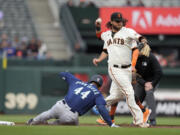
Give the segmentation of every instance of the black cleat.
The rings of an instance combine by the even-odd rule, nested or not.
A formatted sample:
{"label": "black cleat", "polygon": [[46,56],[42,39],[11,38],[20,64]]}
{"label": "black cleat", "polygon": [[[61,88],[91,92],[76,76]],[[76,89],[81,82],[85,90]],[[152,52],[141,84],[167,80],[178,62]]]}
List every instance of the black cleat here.
{"label": "black cleat", "polygon": [[156,126],[156,120],[150,120],[149,124],[151,125],[149,126]]}
{"label": "black cleat", "polygon": [[33,119],[34,118],[32,118],[28,120],[26,124],[28,125],[32,125]]}

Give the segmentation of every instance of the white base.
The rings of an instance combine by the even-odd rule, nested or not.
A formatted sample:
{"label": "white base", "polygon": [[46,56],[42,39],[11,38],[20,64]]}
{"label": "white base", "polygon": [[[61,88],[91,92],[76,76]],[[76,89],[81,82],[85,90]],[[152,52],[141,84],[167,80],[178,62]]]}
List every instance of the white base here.
{"label": "white base", "polygon": [[14,126],[16,124],[14,122],[2,121],[0,121],[0,125],[1,125]]}

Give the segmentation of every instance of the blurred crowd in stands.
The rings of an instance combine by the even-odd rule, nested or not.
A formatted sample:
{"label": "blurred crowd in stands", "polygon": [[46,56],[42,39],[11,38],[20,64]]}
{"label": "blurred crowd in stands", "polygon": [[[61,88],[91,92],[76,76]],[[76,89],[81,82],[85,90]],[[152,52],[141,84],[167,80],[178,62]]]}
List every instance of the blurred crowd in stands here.
{"label": "blurred crowd in stands", "polygon": [[[89,0],[79,0],[78,5],[76,3],[78,2],[74,3],[76,2],[73,0],[68,0],[67,3],[68,6],[71,7],[75,6],[84,8],[87,7],[96,7],[97,6],[93,1]],[[141,1],[143,0],[139,0],[136,5],[133,5],[131,1],[132,0],[126,0],[126,4],[122,6],[137,6],[141,7],[139,6],[144,7],[145,6],[143,2]]]}
{"label": "blurred crowd in stands", "polygon": [[[35,38],[29,39],[26,36],[22,37],[21,36],[19,37],[15,35],[13,36],[10,34],[12,30],[11,31],[11,26],[9,29],[5,28],[5,23],[4,14],[5,14],[4,12],[0,10],[0,58],[4,56],[5,54],[7,57],[8,58],[23,58],[40,59],[50,59],[51,57],[47,49],[47,45],[40,40]],[[4,34],[3,32],[6,30],[6,31]]]}
{"label": "blurred crowd in stands", "polygon": [[0,10],[0,28],[3,28],[4,24],[4,20],[3,19],[4,15],[3,11]]}
{"label": "blurred crowd in stands", "polygon": [[0,57],[2,57],[4,53],[6,54],[7,58],[24,58],[41,59],[47,59],[51,58],[51,57],[47,50],[47,45],[40,40],[35,38],[30,39],[30,40],[26,37],[22,37],[20,40],[16,35],[13,40],[8,37],[7,34],[2,34],[0,37]]}
{"label": "blurred crowd in stands", "polygon": [[114,6],[112,7],[121,6],[126,6],[143,7],[154,7],[152,6],[158,7],[162,6],[164,7],[175,6],[175,7],[180,5],[180,1],[178,0],[58,0],[61,1],[68,2],[66,3],[70,6],[83,7],[94,6],[98,7],[107,6],[105,7],[109,6],[111,7]]}
{"label": "blurred crowd in stands", "polygon": [[157,58],[159,62],[162,67],[175,67],[180,66],[180,60],[178,58],[178,51],[175,49],[171,49],[169,50],[168,48],[169,52],[170,53],[166,53],[166,55],[163,53],[158,53],[154,51],[155,52],[153,52],[156,57]]}
{"label": "blurred crowd in stands", "polygon": [[[134,6],[143,7],[145,6],[143,2],[140,0],[139,0],[137,4],[137,5]],[[133,6],[130,0],[126,0],[126,5],[124,6]]]}
{"label": "blurred crowd in stands", "polygon": [[[79,0],[79,4],[77,6],[80,7],[84,8],[87,7],[96,7],[95,3],[91,1],[81,0]],[[71,7],[76,6],[76,4],[75,4],[73,0],[68,0],[67,3],[68,6]]]}

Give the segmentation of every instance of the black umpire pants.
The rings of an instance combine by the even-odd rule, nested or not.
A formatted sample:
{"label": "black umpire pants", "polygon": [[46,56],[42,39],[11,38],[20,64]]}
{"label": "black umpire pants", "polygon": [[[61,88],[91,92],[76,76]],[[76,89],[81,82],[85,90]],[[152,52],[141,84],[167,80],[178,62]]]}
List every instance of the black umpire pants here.
{"label": "black umpire pants", "polygon": [[152,89],[148,91],[145,91],[145,90],[144,86],[140,85],[137,81],[137,83],[133,85],[134,91],[135,91],[135,95],[138,97],[141,102],[142,103],[145,99],[148,107],[148,108],[152,110],[151,114],[150,115],[149,120],[156,120],[156,102],[154,96],[154,94],[155,88]]}

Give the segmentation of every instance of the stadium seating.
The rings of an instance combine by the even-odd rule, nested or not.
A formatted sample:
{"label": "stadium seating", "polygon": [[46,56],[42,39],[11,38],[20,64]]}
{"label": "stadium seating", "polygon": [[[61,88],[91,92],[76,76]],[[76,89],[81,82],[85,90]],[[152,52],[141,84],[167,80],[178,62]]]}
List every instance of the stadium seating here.
{"label": "stadium seating", "polygon": [[[84,8],[76,7],[71,7],[69,8],[70,10],[72,15],[78,29],[80,33],[82,38],[83,38],[86,43],[86,52],[91,53],[100,53],[102,49],[103,42],[102,41],[97,39],[96,36],[95,31],[95,27],[94,23],[97,18],[98,18],[99,10],[98,8],[94,7],[88,7]],[[81,16],[78,15],[81,14]]]}
{"label": "stadium seating", "polygon": [[3,19],[4,21],[4,27],[0,30],[0,34],[5,33],[12,39],[14,36],[25,37],[32,38],[37,36],[35,28],[32,20],[31,15],[26,4],[26,0],[0,0],[0,8],[4,15]]}
{"label": "stadium seating", "polygon": [[[180,1],[178,0],[141,0],[146,7],[159,6],[163,6],[167,7],[169,6],[173,7],[171,6],[177,7],[175,6],[180,6]],[[94,3],[99,7],[106,6],[110,7],[113,6],[127,6],[127,0],[85,0],[88,2],[90,1]],[[131,2],[132,6],[136,6],[138,4],[139,0],[131,0]],[[75,6],[78,6],[79,4],[79,0],[73,0]],[[58,0],[60,4],[61,3],[66,2],[69,0]]]}

